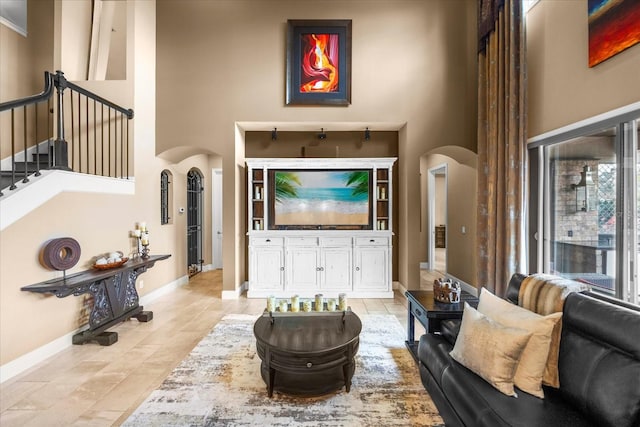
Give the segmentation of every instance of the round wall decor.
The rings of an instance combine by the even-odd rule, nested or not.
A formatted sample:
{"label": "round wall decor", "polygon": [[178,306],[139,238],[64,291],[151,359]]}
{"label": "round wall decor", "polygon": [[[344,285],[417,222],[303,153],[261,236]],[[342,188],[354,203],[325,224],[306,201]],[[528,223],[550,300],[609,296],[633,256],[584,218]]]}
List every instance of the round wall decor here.
{"label": "round wall decor", "polygon": [[81,251],[79,243],[74,239],[70,237],[63,237],[50,240],[43,246],[41,257],[42,263],[47,267],[51,269],[60,271],[67,270],[75,266],[78,262],[80,257]]}

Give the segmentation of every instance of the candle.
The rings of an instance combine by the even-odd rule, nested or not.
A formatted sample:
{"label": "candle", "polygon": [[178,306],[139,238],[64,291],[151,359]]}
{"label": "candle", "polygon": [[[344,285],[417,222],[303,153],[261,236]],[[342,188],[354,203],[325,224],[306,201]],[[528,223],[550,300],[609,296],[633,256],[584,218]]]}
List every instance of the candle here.
{"label": "candle", "polygon": [[142,232],[147,231],[146,224],[146,222],[140,222],[139,227],[139,228]]}
{"label": "candle", "polygon": [[141,230],[137,229],[133,231],[133,234],[134,236],[139,238],[141,235]]}
{"label": "candle", "polygon": [[279,303],[280,312],[287,312],[288,310],[288,301],[285,299],[281,299]]}
{"label": "candle", "polygon": [[267,299],[267,311],[270,312],[274,312],[275,310],[276,301],[275,296],[269,296]]}
{"label": "candle", "polygon": [[141,240],[142,245],[149,245],[149,238],[148,233],[144,233],[146,234],[142,235]]}
{"label": "candle", "polygon": [[304,300],[303,303],[303,311],[306,312],[310,312],[311,310],[311,301],[309,300]]}
{"label": "candle", "polygon": [[315,297],[315,311],[323,311],[323,295],[321,294],[316,294]]}
{"label": "candle", "polygon": [[346,311],[347,309],[347,297],[345,293],[341,293],[340,292],[339,297],[338,307],[340,311]]}
{"label": "candle", "polygon": [[300,308],[299,300],[299,296],[297,295],[295,295],[291,297],[291,311],[294,312],[299,312]]}
{"label": "candle", "polygon": [[327,310],[330,311],[335,311],[336,309],[336,300],[333,298],[327,300]]}

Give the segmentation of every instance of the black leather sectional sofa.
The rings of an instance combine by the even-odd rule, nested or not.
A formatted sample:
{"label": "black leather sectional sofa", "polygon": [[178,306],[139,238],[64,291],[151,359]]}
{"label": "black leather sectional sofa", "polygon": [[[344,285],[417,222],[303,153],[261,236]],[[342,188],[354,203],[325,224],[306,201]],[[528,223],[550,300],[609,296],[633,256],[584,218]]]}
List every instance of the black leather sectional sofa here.
{"label": "black leather sectional sofa", "polygon": [[[517,398],[504,395],[471,371],[452,359],[449,354],[453,347],[460,325],[459,321],[443,321],[442,334],[425,334],[420,339],[418,351],[420,373],[423,384],[436,404],[447,426],[488,427],[511,426],[553,427],[557,426],[640,427],[640,307],[588,292],[568,294],[564,304],[559,359],[560,389],[543,386],[545,398],[541,399],[520,391]],[[519,285],[525,275],[513,275],[504,299],[517,303]]]}

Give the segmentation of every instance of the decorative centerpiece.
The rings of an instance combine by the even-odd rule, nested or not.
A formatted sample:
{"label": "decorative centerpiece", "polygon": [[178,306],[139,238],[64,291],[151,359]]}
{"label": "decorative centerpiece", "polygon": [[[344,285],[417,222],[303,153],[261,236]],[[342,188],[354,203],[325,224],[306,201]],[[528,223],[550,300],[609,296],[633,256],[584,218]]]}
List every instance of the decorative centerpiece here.
{"label": "decorative centerpiece", "polygon": [[448,278],[443,278],[434,280],[434,299],[439,302],[446,303],[460,303],[461,288],[460,283],[452,280]]}
{"label": "decorative centerpiece", "polygon": [[124,264],[128,261],[128,258],[123,256],[123,253],[120,251],[116,251],[104,255],[97,258],[93,266],[95,268],[101,270],[105,270],[118,267]]}

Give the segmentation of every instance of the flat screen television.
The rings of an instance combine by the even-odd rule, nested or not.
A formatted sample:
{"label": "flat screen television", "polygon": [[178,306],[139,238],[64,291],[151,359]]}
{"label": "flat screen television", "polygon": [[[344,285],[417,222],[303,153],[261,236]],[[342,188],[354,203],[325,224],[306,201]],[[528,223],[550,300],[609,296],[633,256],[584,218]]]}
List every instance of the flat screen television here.
{"label": "flat screen television", "polygon": [[269,187],[269,229],[372,229],[373,218],[372,203],[372,169],[308,169],[304,170],[294,169],[274,169],[268,171]]}

